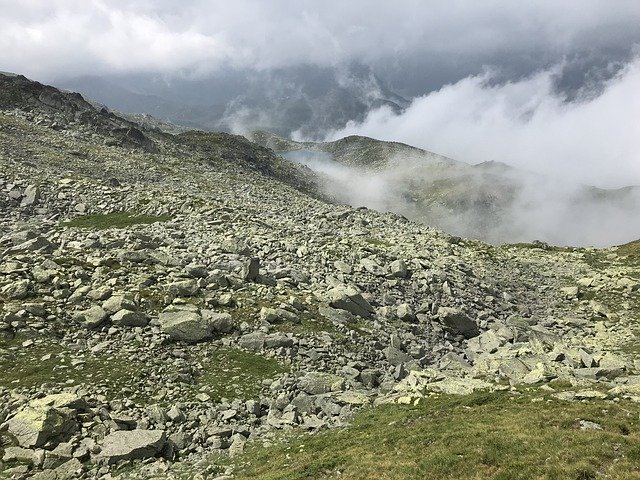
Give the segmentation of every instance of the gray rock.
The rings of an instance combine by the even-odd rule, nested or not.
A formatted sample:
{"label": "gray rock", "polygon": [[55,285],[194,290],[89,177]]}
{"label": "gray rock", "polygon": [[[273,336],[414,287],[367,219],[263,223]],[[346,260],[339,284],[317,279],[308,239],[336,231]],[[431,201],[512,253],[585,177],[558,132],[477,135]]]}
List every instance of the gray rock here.
{"label": "gray rock", "polygon": [[231,239],[226,239],[222,242],[221,247],[223,252],[235,254],[239,255],[248,256],[251,254],[251,250],[248,244],[244,240],[235,238],[229,238]]}
{"label": "gray rock", "polygon": [[182,423],[186,420],[186,416],[185,415],[178,407],[174,406],[173,406],[166,414],[171,421],[175,423]]}
{"label": "gray rock", "polygon": [[111,318],[112,323],[119,326],[138,327],[145,327],[148,323],[148,319],[145,314],[124,309],[122,309],[115,313]]}
{"label": "gray rock", "polygon": [[56,245],[45,238],[41,236],[37,236],[39,237],[29,239],[13,247],[9,251],[9,253],[31,252],[42,251],[50,253],[56,249]]}
{"label": "gray rock", "polygon": [[384,271],[380,265],[374,260],[370,258],[364,258],[359,262],[365,270],[373,275],[380,276],[384,275]]}
{"label": "gray rock", "polygon": [[153,457],[159,454],[166,444],[166,434],[164,430],[132,430],[130,431],[117,431],[110,434],[105,437],[102,443],[102,449],[100,453],[97,457],[98,462],[110,465],[125,460],[144,459]]}
{"label": "gray rock", "polygon": [[211,325],[214,331],[224,333],[228,333],[232,331],[234,327],[231,315],[227,313],[216,312],[209,310],[202,310],[201,314],[204,320],[208,321]]}
{"label": "gray rock", "polygon": [[341,285],[331,289],[328,293],[330,300],[330,305],[334,308],[345,310],[355,315],[365,318],[369,318],[374,311],[374,310],[368,301],[363,298],[362,294],[352,287]]}
{"label": "gray rock", "polygon": [[410,361],[413,360],[411,356],[404,352],[396,348],[392,347],[388,347],[383,350],[384,355],[388,362],[392,365],[397,366]]}
{"label": "gray rock", "polygon": [[298,380],[298,387],[304,392],[310,395],[324,394],[333,391],[343,391],[345,382],[343,378],[337,375],[320,372],[310,372]]}
{"label": "gray rock", "polygon": [[477,352],[495,353],[502,343],[501,339],[493,330],[489,330],[476,337],[470,339],[467,344],[470,349]]}
{"label": "gray rock", "polygon": [[348,264],[342,261],[339,260],[334,262],[334,267],[341,272],[349,275],[353,273],[353,268]]}
{"label": "gray rock", "polygon": [[21,207],[31,206],[38,202],[40,198],[40,188],[34,185],[29,185],[25,190],[23,198],[21,202]]}
{"label": "gray rock", "polygon": [[478,325],[464,313],[460,309],[445,307],[440,307],[438,310],[438,316],[445,327],[454,334],[460,334],[467,338],[471,338],[478,335],[479,333]]}
{"label": "gray rock", "polygon": [[333,323],[339,325],[346,325],[351,324],[357,321],[357,318],[351,313],[345,310],[332,308],[322,305],[318,309],[319,314]]}
{"label": "gray rock", "polygon": [[73,458],[51,470],[46,470],[42,472],[39,472],[29,478],[32,480],[74,480],[82,477],[82,473],[84,468],[82,463],[77,458]]}
{"label": "gray rock", "polygon": [[8,421],[8,430],[16,439],[20,446],[29,448],[40,447],[50,442],[59,442],[76,430],[78,425],[75,419],[75,411],[70,408],[63,406],[51,405],[41,400],[32,402]]}
{"label": "gray rock", "polygon": [[26,279],[13,282],[3,287],[0,291],[0,296],[6,299],[11,300],[18,300],[26,298],[29,294],[30,281]]}
{"label": "gray rock", "polygon": [[210,338],[212,334],[213,327],[210,321],[201,317],[198,313],[181,310],[177,311],[160,312],[159,321],[161,330],[174,340],[190,342],[196,342]]}
{"label": "gray rock", "polygon": [[251,332],[253,333],[246,334],[240,337],[239,342],[239,346],[244,349],[252,351],[262,351],[265,345],[266,334],[262,332]]}
{"label": "gray rock", "polygon": [[287,321],[294,323],[298,323],[299,319],[297,315],[282,308],[276,308],[262,307],[260,312],[260,316],[261,320],[271,323],[275,323]]}
{"label": "gray rock", "polygon": [[294,343],[293,339],[287,336],[286,334],[278,332],[279,333],[270,334],[265,337],[264,342],[264,348],[286,348],[293,347]]}
{"label": "gray rock", "polygon": [[16,462],[31,465],[37,464],[39,460],[35,451],[31,449],[27,448],[9,446],[5,448],[4,453],[2,460],[5,462]]}
{"label": "gray rock", "polygon": [[406,278],[408,274],[408,269],[406,263],[402,260],[394,260],[390,265],[390,270],[391,274],[395,277],[402,278]]}
{"label": "gray rock", "polygon": [[167,287],[168,292],[174,295],[181,297],[189,297],[195,295],[199,290],[198,282],[194,279],[186,279],[169,284]]}
{"label": "gray rock", "polygon": [[99,326],[106,320],[108,316],[108,312],[99,306],[93,306],[88,309],[76,312],[74,315],[74,320],[82,324],[86,328],[90,329],[95,328]]}
{"label": "gray rock", "polygon": [[412,322],[417,320],[412,308],[408,304],[404,303],[399,305],[396,311],[397,316],[400,320],[408,322]]}
{"label": "gray rock", "polygon": [[102,309],[103,309],[110,314],[113,314],[121,310],[126,310],[135,311],[136,307],[135,303],[133,299],[125,295],[114,295],[111,297],[102,304]]}

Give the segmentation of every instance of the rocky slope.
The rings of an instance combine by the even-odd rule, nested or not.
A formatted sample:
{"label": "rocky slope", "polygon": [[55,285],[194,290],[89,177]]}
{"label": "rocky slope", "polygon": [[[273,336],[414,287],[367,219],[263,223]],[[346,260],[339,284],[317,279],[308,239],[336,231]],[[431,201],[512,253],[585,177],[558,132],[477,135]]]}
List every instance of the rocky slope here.
{"label": "rocky slope", "polygon": [[232,467],[219,468],[208,456],[214,453],[236,457],[249,441],[269,442],[288,429],[318,430],[346,424],[354,410],[379,403],[410,403],[433,392],[465,393],[477,389],[503,389],[520,384],[543,385],[551,379],[563,379],[568,387],[556,394],[567,400],[604,396],[640,399],[640,378],[633,345],[639,314],[638,250],[635,244],[608,250],[550,248],[543,244],[497,247],[455,237],[392,214],[328,203],[318,189],[318,176],[239,136],[198,132],[171,135],[148,129],[94,108],[78,95],[63,93],[20,77],[0,76],[0,360],[0,478],[197,478],[232,476]]}

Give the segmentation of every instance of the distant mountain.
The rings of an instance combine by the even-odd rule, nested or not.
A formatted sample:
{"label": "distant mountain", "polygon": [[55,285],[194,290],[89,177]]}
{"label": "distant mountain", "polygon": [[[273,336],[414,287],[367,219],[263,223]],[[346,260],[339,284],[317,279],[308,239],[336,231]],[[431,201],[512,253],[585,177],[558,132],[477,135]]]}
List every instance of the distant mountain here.
{"label": "distant mountain", "polygon": [[150,75],[124,76],[91,76],[63,79],[56,82],[57,87],[78,91],[116,110],[132,113],[147,113],[169,122],[200,129],[230,131],[247,131],[264,129],[288,136],[294,132],[310,138],[322,138],[328,131],[345,126],[350,121],[362,121],[372,109],[387,106],[399,114],[410,102],[389,90],[369,67],[354,65],[332,68],[307,65],[295,67],[257,71],[234,71],[203,79],[175,78],[168,79]]}
{"label": "distant mountain", "polygon": [[631,213],[640,210],[640,187],[632,186],[619,189],[605,189],[577,184],[566,178],[553,178],[517,169],[500,162],[488,162],[472,165],[398,142],[386,142],[359,136],[351,136],[331,142],[297,142],[262,131],[251,133],[250,139],[275,150],[325,175],[324,190],[336,200],[355,206],[365,206],[384,211],[391,211],[464,237],[472,237],[495,243],[541,240],[554,244],[577,245],[602,245],[627,242],[640,236],[640,225],[629,221]]}

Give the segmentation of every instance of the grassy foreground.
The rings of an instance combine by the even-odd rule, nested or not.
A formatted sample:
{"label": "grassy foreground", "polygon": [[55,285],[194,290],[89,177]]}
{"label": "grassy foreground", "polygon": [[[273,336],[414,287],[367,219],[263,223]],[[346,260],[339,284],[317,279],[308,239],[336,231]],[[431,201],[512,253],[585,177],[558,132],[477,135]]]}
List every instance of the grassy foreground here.
{"label": "grassy foreground", "polygon": [[[350,427],[313,436],[301,435],[288,442],[265,448],[260,445],[251,446],[241,459],[235,479],[321,479],[338,478],[358,480],[373,479],[407,480],[412,479],[559,479],[582,480],[602,478],[617,479],[640,479],[640,405],[631,402],[597,401],[569,402],[553,399],[547,392],[497,393],[478,393],[466,396],[443,396],[430,398],[418,406],[386,405],[361,412]],[[580,420],[598,423],[603,429],[580,429]]]}

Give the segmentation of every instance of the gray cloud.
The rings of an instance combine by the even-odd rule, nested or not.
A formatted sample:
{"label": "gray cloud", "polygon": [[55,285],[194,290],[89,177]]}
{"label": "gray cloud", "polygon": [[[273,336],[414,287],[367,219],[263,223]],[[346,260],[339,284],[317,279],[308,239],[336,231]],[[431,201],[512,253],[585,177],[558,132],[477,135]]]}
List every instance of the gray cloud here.
{"label": "gray cloud", "polygon": [[353,134],[363,135],[385,140],[399,141],[427,149],[466,162],[477,163],[494,160],[504,162],[522,169],[545,173],[600,187],[619,187],[632,184],[640,185],[640,150],[637,140],[640,136],[640,102],[638,96],[640,85],[640,56],[604,83],[597,95],[590,95],[586,91],[577,101],[569,102],[554,89],[554,79],[563,66],[539,72],[529,77],[509,82],[493,82],[494,75],[491,71],[475,76],[471,76],[413,100],[412,105],[399,115],[385,108],[371,111],[363,123],[352,122],[329,137],[334,139]]}
{"label": "gray cloud", "polygon": [[[208,75],[226,68],[272,68],[303,63],[332,65],[353,60],[379,65],[402,84],[399,72],[413,71],[412,79],[402,88],[411,93],[431,82],[434,86],[464,77],[484,64],[511,66],[540,66],[576,52],[599,52],[624,55],[633,43],[640,41],[640,3],[634,0],[577,0],[528,2],[457,0],[448,2],[409,0],[394,2],[362,0],[344,1],[278,0],[273,1],[241,0],[230,2],[199,0],[175,1],[73,0],[0,0],[0,49],[3,53],[3,69],[21,72],[45,80],[64,75],[112,72],[158,72],[166,74]],[[444,78],[437,74],[438,69],[447,73]]]}

